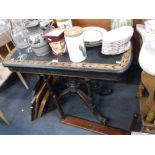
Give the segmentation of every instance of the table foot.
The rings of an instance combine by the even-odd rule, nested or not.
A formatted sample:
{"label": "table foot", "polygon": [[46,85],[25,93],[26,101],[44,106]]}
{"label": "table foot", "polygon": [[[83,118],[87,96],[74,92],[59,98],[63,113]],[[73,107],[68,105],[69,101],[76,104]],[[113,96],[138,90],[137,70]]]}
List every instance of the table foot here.
{"label": "table foot", "polygon": [[123,129],[114,128],[109,126],[105,126],[105,125],[94,122],[84,119],[80,118],[67,115],[66,118],[59,120],[63,123],[77,127],[91,131],[99,134],[114,135],[127,135],[131,134],[130,131],[122,130]]}

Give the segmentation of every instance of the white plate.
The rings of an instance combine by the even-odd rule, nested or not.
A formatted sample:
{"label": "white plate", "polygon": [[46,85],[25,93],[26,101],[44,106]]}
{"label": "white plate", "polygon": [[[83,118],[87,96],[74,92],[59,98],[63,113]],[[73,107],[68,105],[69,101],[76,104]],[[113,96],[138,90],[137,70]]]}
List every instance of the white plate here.
{"label": "white plate", "polygon": [[92,47],[101,46],[102,44],[102,42],[98,42],[100,43],[94,43],[96,44],[90,43],[92,44],[88,43],[85,43],[85,46],[88,47]]}
{"label": "white plate", "polygon": [[108,32],[103,28],[99,27],[84,27],[83,30],[84,41],[88,43],[100,42],[101,41],[102,43],[102,40],[104,33]]}
{"label": "white plate", "polygon": [[109,47],[111,46],[107,47],[102,46],[102,50],[101,53],[105,55],[116,55],[122,53],[126,51],[131,47],[131,43],[129,42],[127,45],[119,49],[118,49],[115,47]]}

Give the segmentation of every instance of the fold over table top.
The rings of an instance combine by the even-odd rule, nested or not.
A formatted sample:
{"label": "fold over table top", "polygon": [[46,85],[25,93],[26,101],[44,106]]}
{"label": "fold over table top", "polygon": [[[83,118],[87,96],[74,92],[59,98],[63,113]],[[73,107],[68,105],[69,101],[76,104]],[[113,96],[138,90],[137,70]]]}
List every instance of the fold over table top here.
{"label": "fold over table top", "polygon": [[15,71],[34,73],[45,74],[62,75],[67,76],[71,75],[76,76],[87,76],[98,77],[102,76],[106,74],[115,74],[119,75],[124,73],[130,66],[132,59],[132,54],[131,49],[122,54],[109,56],[101,54],[101,46],[98,47],[88,48],[86,49],[87,57],[85,61],[78,63],[72,62],[70,61],[68,53],[61,57],[54,57],[51,51],[48,55],[41,57],[39,57],[34,54],[34,52],[30,53],[27,53],[28,56],[26,60],[22,61],[17,60],[18,54],[18,52],[14,51],[8,55],[4,61],[3,60],[3,65],[10,68],[10,70]]}

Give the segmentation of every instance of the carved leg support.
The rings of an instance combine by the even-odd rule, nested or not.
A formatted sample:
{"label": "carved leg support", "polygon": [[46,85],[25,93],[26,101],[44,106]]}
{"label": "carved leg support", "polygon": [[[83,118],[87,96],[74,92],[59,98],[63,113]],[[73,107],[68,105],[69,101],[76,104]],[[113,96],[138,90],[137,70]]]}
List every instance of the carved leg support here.
{"label": "carved leg support", "polygon": [[59,99],[63,96],[69,93],[77,93],[86,104],[90,110],[102,124],[106,124],[107,120],[107,118],[102,115],[98,110],[96,107],[96,106],[92,101],[92,96],[90,84],[91,83],[87,82],[87,89],[88,95],[85,94],[82,90],[78,89],[79,85],[80,84],[76,83],[73,79],[71,82],[70,80],[69,87],[69,88],[64,90],[59,96],[58,99]]}
{"label": "carved leg support", "polygon": [[89,108],[90,110],[96,117],[101,123],[106,124],[107,122],[107,118],[102,115],[98,110],[96,107],[96,105],[92,102],[91,101],[85,93],[80,90],[78,90],[77,93],[79,95]]}
{"label": "carved leg support", "polygon": [[66,95],[70,92],[70,91],[69,87],[68,89],[65,89],[58,97],[58,102],[61,98],[62,97]]}

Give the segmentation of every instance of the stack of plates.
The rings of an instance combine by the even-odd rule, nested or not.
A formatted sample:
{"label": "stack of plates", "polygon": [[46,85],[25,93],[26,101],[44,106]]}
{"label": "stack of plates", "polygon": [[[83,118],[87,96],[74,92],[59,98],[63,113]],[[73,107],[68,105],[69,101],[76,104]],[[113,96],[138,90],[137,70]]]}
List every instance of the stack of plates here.
{"label": "stack of plates", "polygon": [[84,41],[86,46],[89,47],[99,46],[102,45],[102,41],[103,35],[107,32],[104,28],[98,27],[84,27],[83,30]]}
{"label": "stack of plates", "polygon": [[110,31],[105,34],[103,39],[102,46],[102,54],[109,55],[114,55],[119,54],[124,52],[130,48],[130,41],[133,34],[133,28],[130,26],[125,26],[118,28]]}

